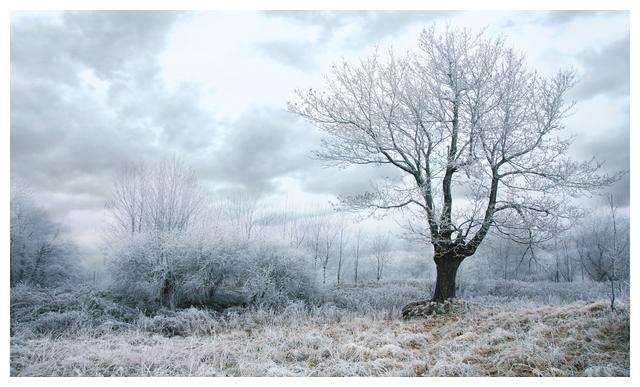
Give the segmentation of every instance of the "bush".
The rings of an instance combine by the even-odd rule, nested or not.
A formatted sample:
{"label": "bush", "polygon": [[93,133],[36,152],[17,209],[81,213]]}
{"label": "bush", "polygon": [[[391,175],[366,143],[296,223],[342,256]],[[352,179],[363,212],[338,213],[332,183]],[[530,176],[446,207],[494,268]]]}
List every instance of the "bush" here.
{"label": "bush", "polygon": [[184,233],[171,233],[160,237],[143,234],[129,238],[111,252],[110,267],[111,278],[110,291],[124,302],[152,314],[163,308],[186,308],[191,306],[206,307],[219,310],[230,307],[247,305],[282,306],[293,300],[310,301],[314,295],[314,284],[308,270],[300,263],[310,261],[299,251],[264,241],[240,241],[232,239],[213,240],[209,237]]}
{"label": "bush", "polygon": [[559,304],[582,300],[594,300],[606,298],[608,290],[606,284],[591,282],[572,282],[571,284],[545,281],[528,282],[515,280],[485,280],[487,281],[461,282],[458,296],[464,298],[489,297],[498,302],[502,300],[510,301],[515,300],[529,301],[544,304]]}
{"label": "bush", "polygon": [[333,303],[339,308],[366,313],[373,311],[385,311],[391,314],[399,314],[399,312],[407,303],[430,297],[430,287],[431,283],[414,281],[398,281],[394,282],[372,283],[356,285],[345,285],[338,288],[328,288],[324,290],[323,302],[328,302]]}
{"label": "bush", "polygon": [[81,311],[71,310],[73,311],[61,312],[48,312],[40,316],[28,326],[33,334],[46,335],[54,335],[70,333],[74,333],[83,328],[87,328],[92,325],[92,321],[90,317],[87,313]]}
{"label": "bush", "polygon": [[140,313],[139,311],[106,299],[94,289],[88,286],[82,286],[51,288],[36,287],[23,284],[20,284],[10,289],[11,334],[31,333],[38,334],[73,332],[82,327],[95,327],[100,325],[116,327],[129,324],[137,319]]}
{"label": "bush", "polygon": [[251,266],[255,267],[255,273],[248,277],[244,286],[244,291],[250,304],[263,307],[272,307],[279,308],[287,306],[293,301],[303,301],[309,303],[316,299],[318,295],[311,277],[309,273],[301,263],[305,259],[294,251],[288,251],[284,254],[273,247],[260,247],[254,253],[253,262]]}
{"label": "bush", "polygon": [[160,334],[167,337],[180,336],[187,336],[195,334],[211,334],[215,329],[218,324],[216,318],[206,311],[194,308],[190,308],[172,313],[165,310],[166,315],[158,315],[151,318],[142,316],[138,321],[137,324],[140,329],[144,331]]}
{"label": "bush", "polygon": [[27,188],[12,181],[10,203],[10,239],[10,285],[14,286],[20,283],[26,283],[39,286],[58,286],[67,282],[77,282],[81,277],[83,273],[79,260],[77,248],[68,237],[67,230],[60,224],[54,222],[50,214],[35,203]]}

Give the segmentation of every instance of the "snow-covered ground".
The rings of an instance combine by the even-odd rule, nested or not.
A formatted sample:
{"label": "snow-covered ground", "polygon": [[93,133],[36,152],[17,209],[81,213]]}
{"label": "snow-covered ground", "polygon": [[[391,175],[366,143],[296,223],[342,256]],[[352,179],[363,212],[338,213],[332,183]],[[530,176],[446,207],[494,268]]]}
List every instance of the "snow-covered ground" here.
{"label": "snow-covered ground", "polygon": [[128,315],[129,310],[102,300],[95,294],[82,298],[63,293],[52,296],[18,288],[12,296],[11,374],[15,376],[385,376],[620,376],[629,375],[629,308],[625,296],[612,312],[603,287],[590,283],[559,284],[496,281],[491,283],[461,285],[465,307],[451,314],[407,321],[400,319],[399,310],[404,303],[428,294],[425,283],[411,282],[393,284],[350,286],[325,291],[324,301],[314,306],[294,302],[282,310],[266,309],[234,310],[220,313],[194,309],[163,313],[153,317]]}

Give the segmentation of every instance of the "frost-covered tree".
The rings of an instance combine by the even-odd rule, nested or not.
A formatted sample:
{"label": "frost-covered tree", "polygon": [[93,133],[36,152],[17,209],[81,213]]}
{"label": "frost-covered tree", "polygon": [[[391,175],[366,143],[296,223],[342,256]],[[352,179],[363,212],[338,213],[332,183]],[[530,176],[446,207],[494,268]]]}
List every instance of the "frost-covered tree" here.
{"label": "frost-covered tree", "polygon": [[361,229],[359,229],[356,234],[355,243],[353,254],[354,258],[354,284],[358,284],[359,265],[360,261],[361,252],[364,246],[364,242]]}
{"label": "frost-covered tree", "polygon": [[324,230],[323,241],[323,245],[322,258],[321,262],[322,268],[323,284],[326,284],[327,270],[331,261],[334,252],[335,244],[337,237],[339,233],[338,229],[335,224],[327,223],[327,224]]}
{"label": "frost-covered tree", "polygon": [[260,226],[259,221],[261,215],[260,210],[261,206],[260,199],[257,195],[243,192],[239,192],[220,199],[215,205],[215,210],[226,222],[230,223],[231,227],[240,232],[241,237],[248,240],[255,236],[257,228]]}
{"label": "frost-covered tree", "polygon": [[406,215],[411,230],[433,245],[437,276],[433,300],[439,302],[455,296],[457,270],[463,261],[474,254],[490,232],[514,240],[530,243],[547,239],[568,226],[569,221],[579,213],[571,204],[570,198],[611,183],[616,179],[599,173],[600,165],[593,160],[585,162],[573,161],[567,153],[572,140],[562,137],[563,121],[573,105],[566,102],[567,93],[574,84],[574,73],[562,70],[548,78],[528,69],[523,56],[502,41],[468,31],[448,28],[442,34],[431,28],[421,32],[418,52],[399,57],[390,52],[386,59],[377,53],[362,59],[356,66],[345,62],[334,67],[323,88],[297,92],[297,98],[289,103],[289,110],[304,118],[323,131],[325,135],[318,157],[332,165],[388,165],[396,168],[404,177],[399,184],[390,180],[379,183],[374,191],[341,198],[345,207],[357,210],[400,210]]}
{"label": "frost-covered tree", "polygon": [[575,243],[578,257],[581,267],[590,279],[599,282],[609,282],[610,288],[609,296],[612,310],[614,309],[617,289],[621,291],[625,287],[629,285],[630,267],[630,230],[628,217],[620,215],[619,210],[614,204],[613,197],[609,196],[608,209],[592,214],[577,231]]}
{"label": "frost-covered tree", "polygon": [[593,214],[583,222],[576,232],[575,240],[576,250],[580,264],[590,279],[598,282],[613,281],[628,281],[629,275],[629,250],[630,238],[628,217],[620,215],[619,210],[610,202],[609,207],[604,211],[597,212]]}
{"label": "frost-covered tree", "polygon": [[[308,255],[291,247],[288,238],[270,238],[267,231],[274,231],[286,217],[279,219],[272,218],[273,209],[267,208],[253,195],[238,193],[233,196],[210,198],[202,188],[194,171],[178,159],[169,159],[156,164],[150,163],[126,167],[114,180],[114,192],[108,206],[113,216],[112,227],[114,232],[107,236],[106,250],[111,292],[122,300],[146,309],[183,307],[194,305],[222,308],[252,303],[264,305],[280,305],[291,299],[308,300],[314,292]],[[270,237],[282,234],[275,231]]]}
{"label": "frost-covered tree", "polygon": [[372,239],[371,245],[372,255],[374,259],[375,263],[376,275],[376,281],[379,282],[382,278],[385,269],[389,261],[391,248],[390,244],[390,240],[388,235],[378,235]]}
{"label": "frost-covered tree", "polygon": [[35,204],[29,189],[24,185],[12,181],[10,199],[10,283],[12,287],[21,282],[42,286],[53,286],[58,285],[67,280],[78,277],[80,273],[75,245],[67,238],[61,225],[53,221],[47,212]]}
{"label": "frost-covered tree", "polygon": [[169,158],[156,163],[144,163],[130,164],[123,167],[114,178],[111,196],[106,206],[112,216],[114,232],[130,234],[145,232],[162,233],[177,230],[185,230],[202,214],[205,197],[194,170],[177,158]]}
{"label": "frost-covered tree", "polygon": [[337,273],[337,279],[336,281],[337,285],[340,285],[341,281],[342,268],[345,249],[345,245],[347,244],[347,237],[345,234],[346,227],[345,222],[345,217],[342,213],[339,222],[338,250]]}
{"label": "frost-covered tree", "polygon": [[146,281],[155,287],[163,304],[174,307],[175,302],[179,265],[183,263],[177,260],[174,248],[176,243],[183,240],[183,236],[197,225],[203,212],[205,196],[194,170],[175,157],[155,163],[142,163],[124,166],[114,178],[112,194],[106,206],[111,215],[110,233],[105,236],[111,261],[109,265],[114,284],[121,285],[126,288],[135,282]]}

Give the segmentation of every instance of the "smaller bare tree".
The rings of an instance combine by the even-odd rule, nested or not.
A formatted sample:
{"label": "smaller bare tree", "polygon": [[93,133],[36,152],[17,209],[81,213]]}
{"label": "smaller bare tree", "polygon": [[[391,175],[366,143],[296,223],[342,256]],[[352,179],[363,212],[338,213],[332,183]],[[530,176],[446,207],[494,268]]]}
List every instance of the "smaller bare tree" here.
{"label": "smaller bare tree", "polygon": [[114,178],[111,198],[107,201],[106,206],[110,211],[113,220],[112,229],[117,234],[123,232],[132,235],[136,233],[146,232],[159,233],[186,230],[203,211],[205,196],[196,175],[195,171],[179,159],[174,157],[154,164],[148,164],[142,163],[125,165]]}
{"label": "smaller bare tree", "polygon": [[356,235],[354,253],[354,283],[356,284],[358,283],[359,267],[359,262],[361,253],[361,249],[363,242],[362,231],[363,230],[359,229]]}
{"label": "smaller bare tree", "polygon": [[376,265],[376,279],[378,283],[382,278],[384,270],[387,264],[389,259],[390,247],[390,241],[388,235],[377,235],[373,240],[371,244],[373,255]]}
{"label": "smaller bare tree", "polygon": [[586,220],[581,228],[577,231],[576,242],[577,252],[582,269],[591,280],[598,282],[608,282],[610,286],[610,292],[611,308],[615,306],[616,289],[621,290],[623,285],[628,284],[629,272],[629,228],[628,219],[621,217],[612,197],[610,197],[607,210],[596,214]]}
{"label": "smaller bare tree", "polygon": [[347,243],[347,239],[345,235],[345,231],[346,227],[345,222],[345,218],[344,214],[341,214],[338,235],[339,233],[338,242],[338,252],[337,275],[337,285],[340,285],[341,281],[341,274],[342,270],[343,258],[345,247]]}
{"label": "smaller bare tree", "polygon": [[246,193],[235,193],[220,200],[216,205],[222,216],[224,221],[228,222],[235,231],[239,233],[239,236],[245,240],[251,240],[255,235],[259,226],[258,221],[260,214],[259,210],[260,206],[260,198],[256,194]]}

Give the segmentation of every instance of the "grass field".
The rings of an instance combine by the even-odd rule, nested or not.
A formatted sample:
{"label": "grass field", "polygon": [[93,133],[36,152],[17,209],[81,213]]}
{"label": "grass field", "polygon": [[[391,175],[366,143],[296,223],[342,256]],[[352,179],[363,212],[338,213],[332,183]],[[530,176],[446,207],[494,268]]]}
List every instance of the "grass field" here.
{"label": "grass field", "polygon": [[[43,328],[18,331],[11,339],[11,375],[17,376],[489,376],[629,376],[629,310],[626,302],[618,303],[612,312],[607,300],[572,300],[562,303],[545,304],[522,296],[516,300],[505,301],[501,296],[487,294],[464,301],[464,308],[451,314],[407,321],[400,320],[398,308],[417,284],[408,283],[402,286],[386,285],[389,308],[382,308],[383,300],[370,296],[384,290],[386,286],[367,286],[338,289],[331,296],[334,301],[311,307],[295,302],[283,310],[255,309],[220,314],[196,309],[187,309],[168,316],[140,317],[127,324],[104,323],[91,327],[66,319],[61,328],[51,324]],[[339,302],[346,293],[362,300],[357,307]],[[586,294],[574,289],[573,296],[579,298]]]}

